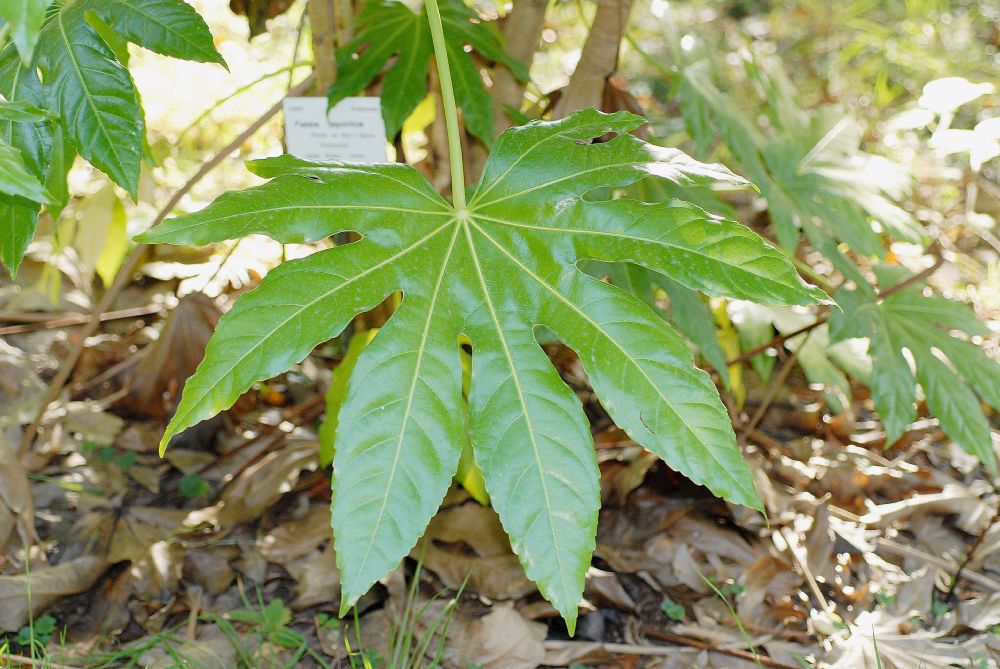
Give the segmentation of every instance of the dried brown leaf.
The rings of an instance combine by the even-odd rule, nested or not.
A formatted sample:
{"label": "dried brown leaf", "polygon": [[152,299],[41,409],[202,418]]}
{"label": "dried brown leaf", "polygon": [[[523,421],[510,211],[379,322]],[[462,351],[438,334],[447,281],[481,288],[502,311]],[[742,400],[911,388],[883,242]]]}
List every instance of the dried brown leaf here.
{"label": "dried brown leaf", "polygon": [[339,601],[340,591],[340,578],[336,563],[336,555],[331,541],[324,550],[316,550],[304,558],[296,560],[285,567],[296,581],[296,598],[292,605],[294,609],[299,610],[320,604],[336,606]]}
{"label": "dried brown leaf", "polygon": [[617,574],[599,569],[595,567],[590,567],[586,576],[584,597],[588,600],[601,605],[610,606],[633,613],[637,613],[636,604],[623,587]]}
{"label": "dried brown leaf", "polygon": [[15,542],[17,547],[27,547],[35,539],[34,516],[31,491],[26,474],[19,460],[1,432],[0,435],[0,566],[3,562],[3,558],[16,533],[19,541]]}
{"label": "dried brown leaf", "polygon": [[275,564],[286,565],[315,551],[325,542],[332,538],[329,504],[314,504],[303,518],[279,525],[258,538],[257,547],[261,555],[268,561]]}
{"label": "dried brown leaf", "polygon": [[512,608],[505,606],[496,606],[487,615],[468,624],[462,635],[460,651],[461,661],[457,666],[466,667],[474,663],[486,669],[536,669],[545,659],[544,640],[548,631],[545,625],[527,620]]}
{"label": "dried brown leaf", "polygon": [[195,583],[204,588],[209,594],[214,595],[222,593],[231,585],[235,578],[235,573],[230,565],[229,560],[218,552],[206,549],[193,548],[187,551],[184,556],[183,573],[184,579]]}
{"label": "dried brown leaf", "polygon": [[10,576],[0,576],[0,630],[15,632],[28,622],[29,611],[36,615],[61,598],[86,591],[94,584],[104,571],[108,564],[105,559],[93,556],[85,556],[50,567],[41,567],[31,570],[30,577],[25,574]]}
{"label": "dried brown leaf", "polygon": [[181,298],[176,306],[167,317],[159,337],[132,372],[128,380],[128,394],[119,402],[119,406],[137,415],[157,419],[164,419],[172,415],[178,403],[183,382],[194,372],[204,355],[205,348],[220,316],[219,310],[211,299],[200,293],[192,293]]}
{"label": "dried brown leaf", "polygon": [[257,519],[298,482],[301,471],[306,470],[314,471],[318,466],[318,442],[308,439],[288,439],[282,448],[270,452],[258,461],[245,469],[219,495],[221,506],[217,520],[224,527]]}
{"label": "dried brown leaf", "polygon": [[440,511],[432,520],[424,536],[410,555],[418,558],[423,551],[425,568],[435,573],[449,588],[456,589],[468,578],[468,587],[471,591],[496,599],[514,599],[535,591],[535,587],[527,578],[517,558],[513,553],[506,535],[495,512],[476,503],[470,503]]}
{"label": "dried brown leaf", "polygon": [[[846,639],[836,637],[835,652],[830,654],[837,659],[829,664],[821,662],[820,667],[827,669],[854,669],[880,666],[884,669],[926,669],[930,667],[969,666],[969,661],[976,657],[987,658],[984,636],[973,637],[961,643],[951,643],[940,639],[940,632],[909,629],[909,620],[888,615],[881,610],[861,612],[851,627],[851,635]],[[995,663],[984,666],[995,667]]]}
{"label": "dried brown leaf", "polygon": [[33,418],[40,401],[46,391],[45,385],[35,372],[30,358],[22,351],[0,340],[0,428],[29,423]]}

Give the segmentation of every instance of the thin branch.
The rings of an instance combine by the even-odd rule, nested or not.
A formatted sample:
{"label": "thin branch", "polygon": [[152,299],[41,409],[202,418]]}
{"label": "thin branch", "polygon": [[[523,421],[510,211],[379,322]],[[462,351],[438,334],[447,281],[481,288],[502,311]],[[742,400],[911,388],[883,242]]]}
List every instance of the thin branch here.
{"label": "thin branch", "polygon": [[72,396],[78,396],[111,379],[121,373],[138,364],[149,352],[150,346],[147,346],[125,359],[105,369],[95,376],[87,380],[78,382],[70,387],[70,392]]}
{"label": "thin branch", "polygon": [[710,643],[700,640],[643,627],[643,632],[648,636],[662,641],[722,654],[752,662],[774,669],[799,669],[799,668],[762,655],[757,655],[741,650],[716,646]]}
{"label": "thin branch", "polygon": [[[816,321],[791,332],[778,335],[767,342],[750,350],[727,362],[727,365],[740,364],[767,350],[780,346],[787,340],[811,331],[827,322],[830,315],[828,311],[817,317]],[[877,294],[876,300],[880,301],[928,278],[936,272],[944,263],[944,257],[939,253],[935,253],[935,262],[930,266],[909,276]]]}
{"label": "thin branch", "polygon": [[[938,556],[930,554],[910,546],[901,544],[880,537],[876,542],[876,547],[888,553],[904,557],[910,557],[935,566],[949,572],[957,566],[953,562]],[[962,576],[969,581],[992,593],[1000,592],[1000,583],[992,578],[973,570],[965,569]]]}
{"label": "thin branch", "polygon": [[226,253],[221,259],[217,267],[205,282],[199,292],[205,293],[205,291],[219,275],[228,261],[238,248],[243,238],[240,238],[228,249]]}
{"label": "thin branch", "polygon": [[623,655],[664,657],[676,654],[676,649],[666,646],[629,644],[625,644],[605,642],[546,640],[543,645],[546,650],[559,651],[581,649],[601,650],[614,655]]}
{"label": "thin branch", "polygon": [[803,334],[808,333],[827,322],[829,318],[829,313],[823,313],[814,322],[802,327],[788,333],[780,334],[767,342],[750,350],[727,362],[727,366],[738,364],[746,361],[763,352],[781,345],[787,340]]}
{"label": "thin branch", "polygon": [[[255,134],[282,109],[282,101],[280,100],[249,126],[242,133],[205,163],[201,167],[170,199],[159,212],[153,222],[153,226],[158,225],[169,215],[185,195],[207,175],[224,161],[246,141]],[[311,75],[288,92],[289,96],[299,96],[311,90],[315,82],[315,75]]]}
{"label": "thin branch", "polygon": [[805,345],[811,333],[811,330],[805,337],[802,343],[783,364],[778,374],[772,377],[767,393],[760,406],[742,431],[739,440],[741,444],[745,444],[748,436],[754,431],[773,401],[777,393],[784,384],[796,361],[801,347]]}
{"label": "thin branch", "polygon": [[[0,336],[7,336],[41,330],[52,329],[87,324],[94,316],[90,314],[76,314],[53,319],[5,327],[0,327]],[[126,309],[102,313],[98,315],[99,322],[104,322],[156,314],[164,310],[163,305],[149,305],[149,306]]]}
{"label": "thin branch", "polygon": [[[20,655],[8,653],[4,653],[0,655],[0,661],[6,663],[8,662],[30,667],[43,667],[46,669],[80,669],[74,666],[53,662],[47,659],[42,660]],[[12,666],[7,664],[1,666]]]}
{"label": "thin branch", "polygon": [[79,312],[28,312],[0,310],[0,322],[15,323],[19,324],[44,322],[56,319],[70,318],[75,317],[87,317],[87,315]]}
{"label": "thin branch", "polygon": [[935,257],[935,262],[930,266],[919,272],[913,274],[884,290],[879,292],[877,299],[882,300],[907,288],[913,285],[924,281],[936,272],[944,263],[944,257],[939,253],[934,253]]}
{"label": "thin branch", "polygon": [[290,80],[294,78],[295,70],[304,67],[309,67],[313,65],[312,61],[300,61],[273,71],[258,78],[238,88],[231,93],[219,99],[197,117],[181,131],[173,145],[180,145],[186,135],[220,107],[234,98],[244,93],[263,82],[284,73],[289,73]]}
{"label": "thin branch", "polygon": [[[79,338],[53,378],[32,422],[26,431],[17,453],[22,456],[34,442],[49,405],[57,398],[68,381],[86,346],[86,342],[97,330],[101,322],[101,314],[108,312],[111,305],[120,292],[126,287],[144,259],[149,247],[141,244],[133,250],[117,273],[115,278],[93,310],[90,319],[79,334]],[[154,226],[163,221],[191,189],[226,159],[282,109],[282,102],[278,101],[243,132],[202,166],[168,201],[159,212],[153,222]],[[289,95],[300,95],[311,89],[315,78],[311,75],[291,91]]]}
{"label": "thin branch", "polygon": [[977,536],[967,551],[953,577],[944,601],[949,602],[953,601],[957,587],[963,574],[972,560],[976,557],[976,554],[990,530],[998,522],[1000,522],[1000,504],[991,520]]}

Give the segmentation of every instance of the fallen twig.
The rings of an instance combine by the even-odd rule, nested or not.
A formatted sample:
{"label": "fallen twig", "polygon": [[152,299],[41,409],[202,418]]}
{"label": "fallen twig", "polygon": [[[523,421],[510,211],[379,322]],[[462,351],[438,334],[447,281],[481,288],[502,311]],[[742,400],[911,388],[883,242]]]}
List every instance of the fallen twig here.
{"label": "fallen twig", "polygon": [[944,601],[949,602],[954,600],[956,590],[960,579],[970,563],[975,557],[986,536],[995,524],[1000,521],[1000,504],[990,521],[976,537],[972,544],[966,552],[953,577]]}
{"label": "fallen twig", "polygon": [[[876,542],[876,546],[886,552],[900,556],[914,558],[941,568],[949,572],[958,566],[953,562],[941,557],[927,553],[918,549],[891,541],[880,537]],[[1000,582],[970,569],[963,569],[962,576],[966,579],[992,592],[1000,592]]]}
{"label": "fallen twig", "polygon": [[104,382],[109,380],[126,370],[138,364],[148,353],[148,346],[127,358],[107,368],[95,376],[87,380],[79,382],[70,387],[70,391],[73,396],[77,396],[88,391]]}
{"label": "fallen twig", "polygon": [[799,668],[762,655],[755,655],[749,652],[741,650],[716,646],[710,643],[696,639],[681,636],[644,627],[643,631],[646,635],[659,640],[726,655],[742,659],[776,669],[799,669]]}
{"label": "fallen twig", "polygon": [[677,652],[673,649],[663,646],[609,643],[601,642],[548,640],[543,643],[546,650],[562,651],[567,649],[584,648],[591,650],[602,650],[611,654],[649,656],[667,656]]}
{"label": "fallen twig", "polygon": [[80,312],[43,312],[0,310],[0,322],[11,323],[36,323],[55,319],[82,316],[88,316]]}
{"label": "fallen twig", "polygon": [[43,660],[35,659],[25,656],[15,654],[5,653],[0,656],[0,668],[13,667],[17,665],[32,667],[43,667],[47,669],[79,669],[79,667],[53,662],[47,659]]}
{"label": "fallen twig", "polygon": [[[93,314],[74,314],[50,319],[31,322],[19,325],[0,327],[0,336],[6,336],[41,330],[83,325],[91,321]],[[159,313],[164,309],[164,305],[148,305],[148,306],[105,312],[98,315],[99,322],[105,322],[155,314]]]}
{"label": "fallen twig", "polygon": [[823,593],[815,577],[809,567],[806,559],[797,549],[797,545],[791,531],[788,527],[781,527],[778,533],[783,540],[789,553],[801,572],[820,607],[825,612],[831,612],[832,608]]}

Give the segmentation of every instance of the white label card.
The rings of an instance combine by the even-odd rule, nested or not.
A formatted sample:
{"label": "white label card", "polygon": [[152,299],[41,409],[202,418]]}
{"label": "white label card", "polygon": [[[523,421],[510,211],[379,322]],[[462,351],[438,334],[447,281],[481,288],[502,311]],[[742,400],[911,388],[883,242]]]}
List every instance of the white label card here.
{"label": "white label card", "polygon": [[300,158],[313,161],[387,162],[384,122],[381,115],[380,97],[347,97],[328,111],[328,102],[326,97],[286,97],[283,102],[285,118],[285,136],[288,153]]}

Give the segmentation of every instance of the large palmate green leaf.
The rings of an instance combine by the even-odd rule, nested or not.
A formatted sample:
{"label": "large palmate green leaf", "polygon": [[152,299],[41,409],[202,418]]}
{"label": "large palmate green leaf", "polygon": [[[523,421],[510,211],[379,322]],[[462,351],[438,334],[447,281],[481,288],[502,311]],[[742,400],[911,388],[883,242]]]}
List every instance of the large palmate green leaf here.
{"label": "large palmate green leaf", "polygon": [[[201,365],[185,386],[180,405],[161,442],[163,448],[176,433],[228,407],[253,383],[280,373],[342,330],[354,315],[372,307],[398,289],[404,296],[400,307],[357,360],[339,416],[334,463],[333,525],[346,609],[407,554],[438,507],[457,468],[462,446],[468,435],[492,501],[527,572],[572,628],[594,542],[599,498],[598,472],[588,423],[579,400],[562,381],[536,340],[536,329],[544,326],[577,352],[605,409],[634,439],[692,479],[733,502],[761,508],[747,466],[739,454],[728,416],[708,375],[694,367],[688,345],[648,305],[576,268],[577,261],[631,262],[646,266],[694,290],[772,303],[812,304],[825,296],[802,282],[782,254],[745,228],[680,201],[651,205],[632,200],[589,201],[582,195],[600,186],[622,187],[649,175],[681,181],[690,177],[742,181],[720,166],[697,163],[678,151],[654,147],[626,133],[644,121],[625,112],[608,115],[588,109],[557,122],[538,122],[504,132],[494,145],[481,181],[466,209],[454,210],[415,169],[402,165],[315,164],[287,157],[253,163],[252,170],[271,181],[245,191],[226,194],[202,211],[167,221],[143,236],[143,242],[204,243],[261,232],[283,242],[314,240],[345,230],[357,231],[363,239],[280,265],[222,318]],[[458,340],[467,335],[473,351],[468,406],[463,402]],[[618,133],[610,142],[589,143],[607,133]]]}
{"label": "large palmate green leaf", "polygon": [[[921,242],[924,235],[910,214],[896,204],[910,189],[910,177],[900,165],[862,150],[862,127],[842,110],[831,106],[805,111],[798,102],[801,97],[779,67],[773,63],[749,58],[741,65],[757,90],[752,98],[763,102],[750,104],[735,92],[739,89],[729,71],[706,48],[680,49],[676,35],[668,31],[673,56],[679,64],[673,83],[673,93],[679,98],[686,127],[698,147],[704,152],[720,140],[765,197],[778,240],[785,248],[795,249],[803,232],[817,249],[821,247],[842,272],[850,261],[828,241],[843,241],[857,254],[882,256],[882,243],[872,221],[895,238],[915,243]],[[759,121],[764,115],[770,120],[764,128]]]}
{"label": "large palmate green leaf", "polygon": [[[337,80],[328,93],[331,105],[364,90],[382,70],[388,60],[395,55],[397,59],[383,77],[381,102],[387,137],[394,138],[405,120],[426,96],[429,64],[433,51],[429,26],[425,12],[416,13],[399,0],[368,0],[357,21],[358,35],[353,41],[338,50]],[[484,88],[482,77],[471,53],[465,50],[469,46],[488,60],[508,67],[517,77],[526,80],[528,76],[525,66],[504,53],[500,34],[491,23],[485,22],[461,0],[443,0],[440,4],[442,20],[446,27],[446,44],[453,75],[456,98],[468,130],[488,144],[493,141],[493,114],[492,99]]]}
{"label": "large palmate green leaf", "polygon": [[[871,285],[863,284],[855,291],[841,290],[835,297],[843,309],[830,317],[830,331],[833,338],[867,337],[873,363],[871,389],[875,406],[886,428],[887,444],[895,442],[915,419],[916,385],[922,387],[929,409],[940,422],[942,430],[967,451],[996,471],[996,457],[988,423],[980,407],[980,399],[1000,411],[1000,365],[973,342],[951,335],[953,330],[972,336],[988,335],[989,331],[966,305],[938,295],[924,295],[919,286],[900,291],[878,301]],[[903,352],[904,348],[911,353],[915,372]]]}
{"label": "large palmate green leaf", "polygon": [[619,263],[615,264],[595,262],[586,265],[587,272],[600,278],[607,277],[613,283],[655,308],[659,308],[656,289],[662,290],[669,297],[669,308],[666,313],[667,320],[696,345],[704,358],[718,373],[728,388],[730,381],[726,357],[717,338],[715,322],[708,306],[697,292],[665,276],[631,263]]}

